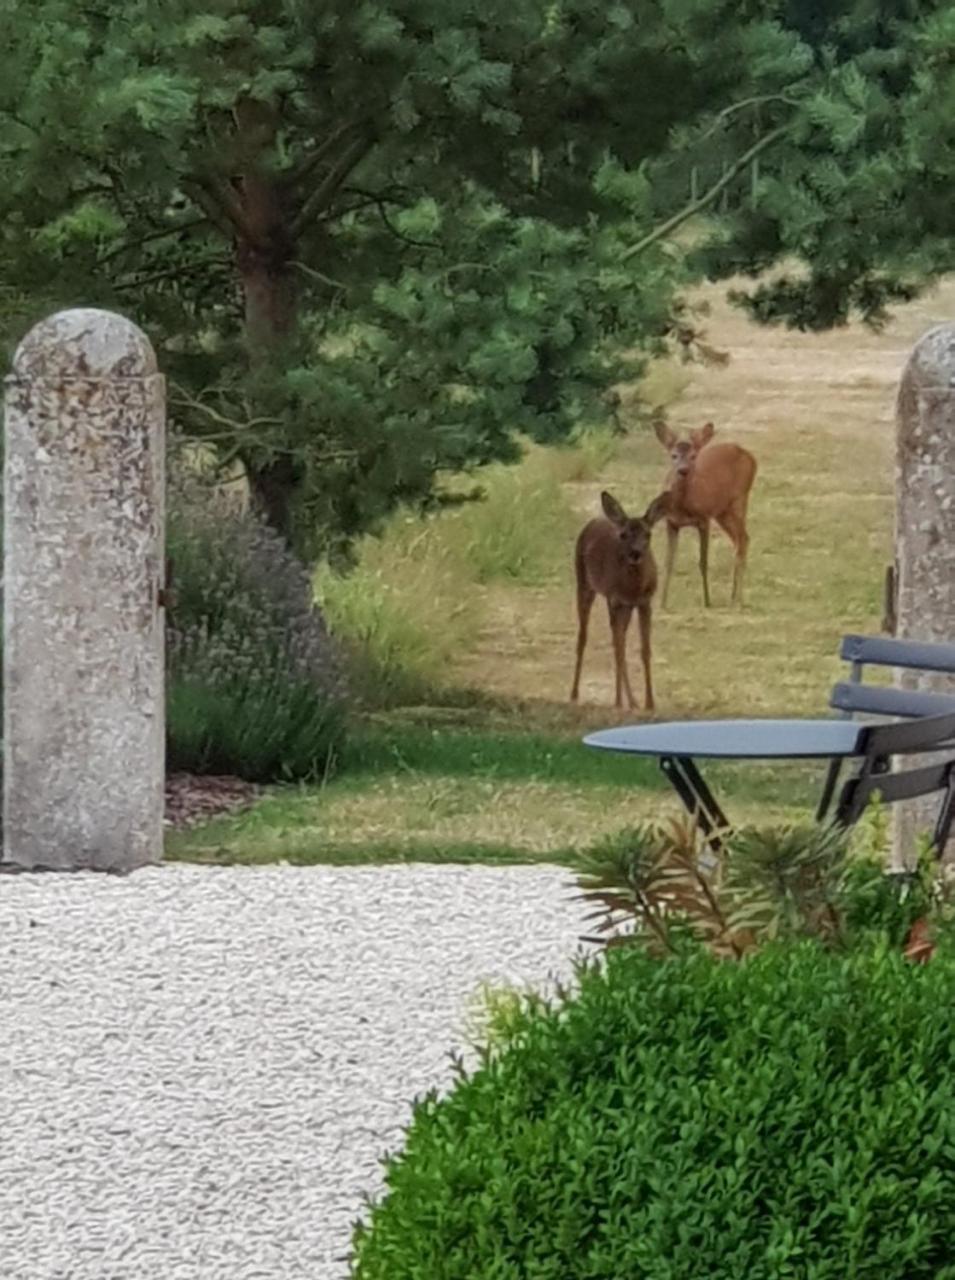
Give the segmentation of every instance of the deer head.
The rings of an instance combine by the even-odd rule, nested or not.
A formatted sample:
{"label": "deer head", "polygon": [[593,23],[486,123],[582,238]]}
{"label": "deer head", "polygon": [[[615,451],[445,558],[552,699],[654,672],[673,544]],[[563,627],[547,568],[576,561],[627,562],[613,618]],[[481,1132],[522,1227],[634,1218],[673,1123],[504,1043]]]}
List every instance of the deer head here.
{"label": "deer head", "polygon": [[686,477],[690,472],[700,451],[709,443],[715,433],[715,428],[713,422],[708,422],[701,428],[690,432],[687,438],[681,439],[664,423],[658,421],[653,428],[659,441],[668,452],[675,476]]}
{"label": "deer head", "polygon": [[601,495],[601,503],[605,516],[614,526],[621,553],[626,562],[635,567],[639,565],[649,556],[653,524],[665,514],[667,494],[655,500],[643,517],[632,517],[628,515],[617,500],[608,492],[604,491]]}

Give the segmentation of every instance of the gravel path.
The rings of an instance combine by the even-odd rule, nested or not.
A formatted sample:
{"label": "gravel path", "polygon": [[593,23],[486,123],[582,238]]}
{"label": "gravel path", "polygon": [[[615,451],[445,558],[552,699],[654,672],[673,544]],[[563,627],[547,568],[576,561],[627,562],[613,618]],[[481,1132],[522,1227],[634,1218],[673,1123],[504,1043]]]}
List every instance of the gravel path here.
{"label": "gravel path", "polygon": [[351,1224],[361,1211],[362,1196],[380,1188],[379,1154],[398,1144],[412,1096],[449,1080],[448,1049],[461,1047],[470,998],[480,980],[544,983],[551,972],[567,976],[584,920],[567,874],[552,868],[205,868],[168,864],[124,879],[85,875],[0,876],[0,1243],[0,1277],[9,1280],[334,1280],[346,1277]]}

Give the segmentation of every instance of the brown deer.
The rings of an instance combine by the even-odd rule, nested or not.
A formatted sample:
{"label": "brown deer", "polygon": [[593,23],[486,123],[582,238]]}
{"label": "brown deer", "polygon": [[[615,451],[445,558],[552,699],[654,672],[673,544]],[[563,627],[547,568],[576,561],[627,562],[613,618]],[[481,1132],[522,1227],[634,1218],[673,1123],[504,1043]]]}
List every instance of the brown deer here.
{"label": "brown deer", "polygon": [[757,471],[757,464],[753,455],[735,443],[727,442],[710,443],[715,431],[712,421],[680,440],[662,421],[654,425],[657,437],[670,454],[671,468],[667,480],[670,505],[666,512],[668,541],[663,580],[661,605],[665,608],[676,555],[679,532],[682,527],[696,527],[699,535],[699,559],[705,607],[710,607],[708,576],[709,525],[713,519],[726,533],[736,550],[731,601],[743,604],[743,580],[749,542],[746,521],[749,496]]}
{"label": "brown deer", "polygon": [[577,606],[579,622],[575,673],[570,698],[577,702],[590,614],[596,595],[604,596],[607,601],[615,664],[616,706],[621,707],[624,692],[630,709],[636,706],[626,665],[626,635],[634,609],[638,612],[646,710],[654,709],[651,664],[651,601],[657,585],[657,570],[651,547],[652,526],[669,508],[671,501],[669,494],[661,495],[641,518],[630,518],[609,492],[602,492],[601,502],[605,517],[591,520],[580,533],[575,548]]}

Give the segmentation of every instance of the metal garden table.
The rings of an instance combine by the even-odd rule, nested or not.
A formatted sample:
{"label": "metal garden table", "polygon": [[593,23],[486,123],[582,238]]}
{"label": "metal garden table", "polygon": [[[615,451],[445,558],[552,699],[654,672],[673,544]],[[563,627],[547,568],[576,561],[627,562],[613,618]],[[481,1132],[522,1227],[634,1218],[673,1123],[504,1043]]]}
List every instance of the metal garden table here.
{"label": "metal garden table", "polygon": [[669,722],[622,727],[595,732],[584,738],[585,746],[655,758],[689,813],[696,817],[711,846],[719,844],[718,832],[730,825],[694,761],[698,759],[744,760],[843,760],[864,754],[864,725],[849,720],[828,718],[824,719],[747,719]]}

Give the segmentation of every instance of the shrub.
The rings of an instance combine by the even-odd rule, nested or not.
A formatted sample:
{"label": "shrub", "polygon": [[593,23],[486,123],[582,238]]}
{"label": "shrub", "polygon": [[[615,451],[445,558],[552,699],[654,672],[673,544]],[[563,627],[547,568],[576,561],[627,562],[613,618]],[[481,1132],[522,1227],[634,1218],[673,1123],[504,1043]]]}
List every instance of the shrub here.
{"label": "shrub", "polygon": [[278,536],[253,513],[234,508],[197,476],[179,477],[171,489],[167,546],[174,567],[173,604],[169,619],[168,668],[168,762],[171,769],[234,774],[253,781],[312,777],[328,773],[341,744],[344,728],[343,689],[338,664],[320,612],[312,603],[309,576]]}
{"label": "shrub", "polygon": [[572,861],[583,896],[601,919],[597,929],[610,946],[639,942],[660,954],[676,951],[687,931],[717,954],[738,959],[775,938],[813,937],[835,946],[848,946],[862,936],[875,934],[895,946],[905,945],[916,922],[949,911],[951,891],[928,848],[921,850],[916,873],[903,884],[885,875],[879,849],[883,819],[871,809],[865,831],[850,832],[833,825],[808,823],[771,828],[745,828],[723,833],[720,851],[715,855],[692,822],[644,823],[610,836]]}
{"label": "shrub", "polygon": [[579,991],[548,1004],[528,1003],[521,1019],[508,1018],[508,1040],[441,1100],[432,1094],[416,1104],[404,1151],[387,1161],[387,1194],[355,1232],[355,1280],[587,1280],[811,1277],[815,1280],[944,1280],[955,1276],[950,1240],[955,1218],[955,1110],[953,1106],[955,955],[942,949],[928,966],[913,965],[886,946],[840,952],[806,941],[772,944],[740,964],[726,964],[694,945],[661,962],[639,947],[620,948],[578,971]]}

